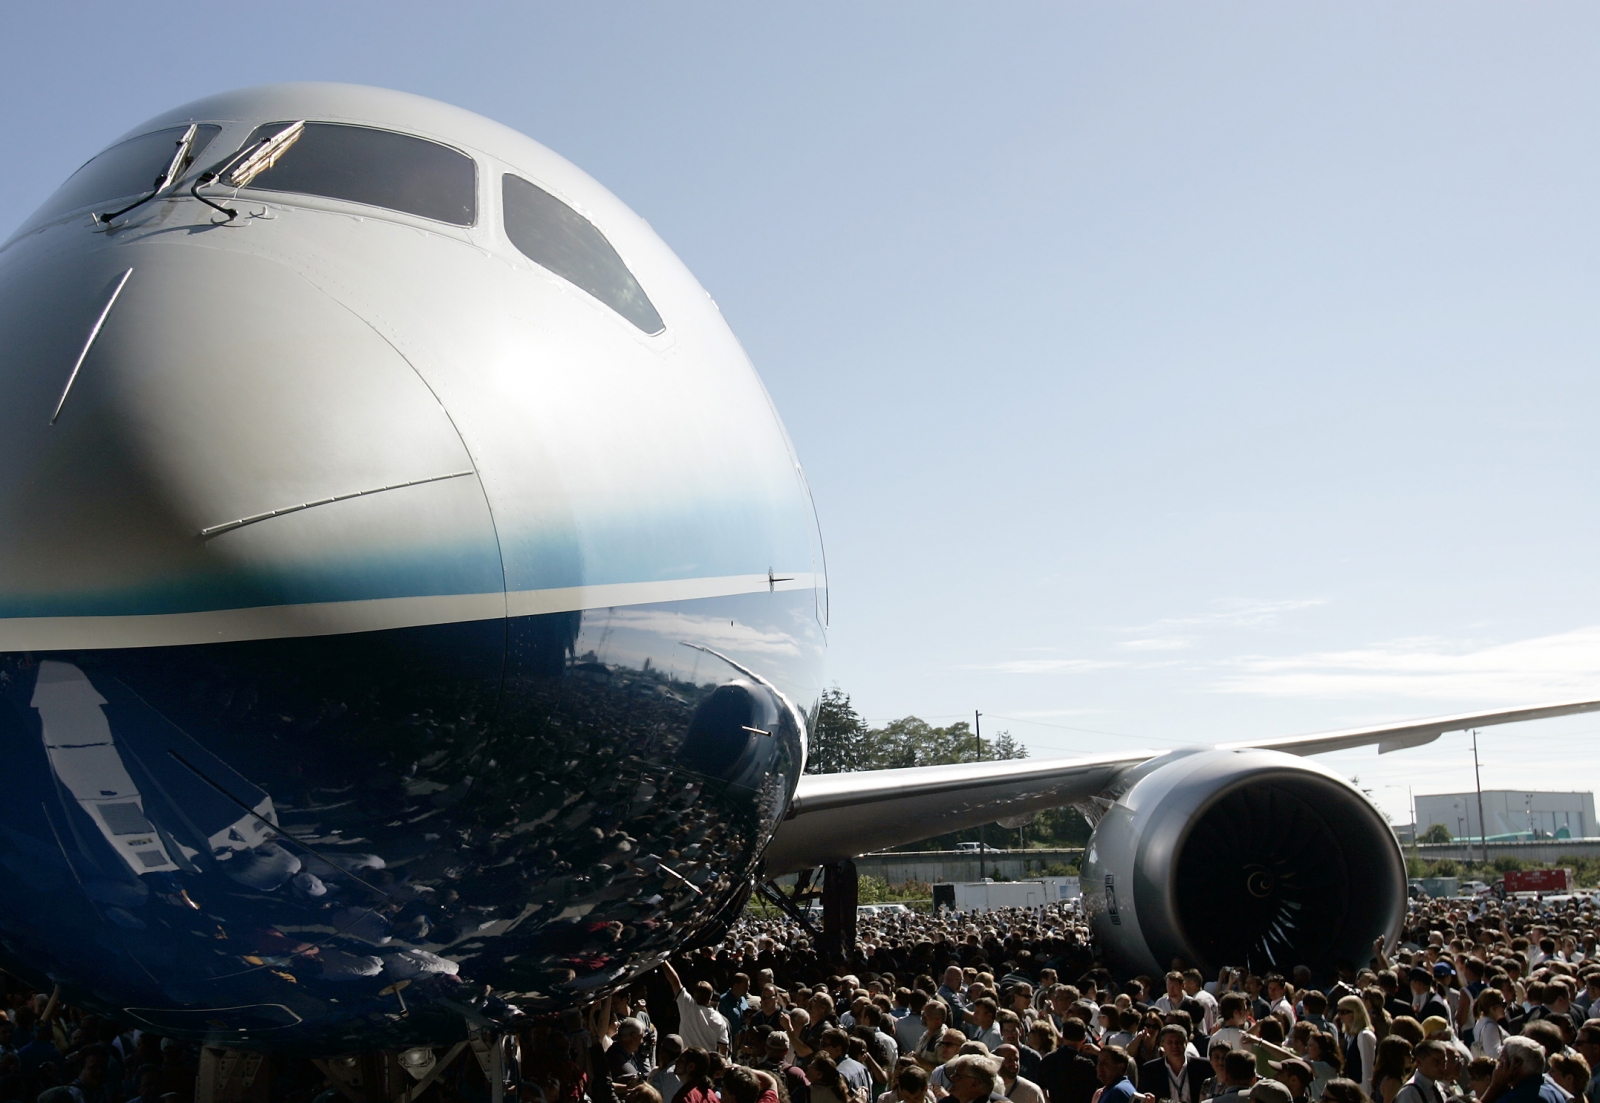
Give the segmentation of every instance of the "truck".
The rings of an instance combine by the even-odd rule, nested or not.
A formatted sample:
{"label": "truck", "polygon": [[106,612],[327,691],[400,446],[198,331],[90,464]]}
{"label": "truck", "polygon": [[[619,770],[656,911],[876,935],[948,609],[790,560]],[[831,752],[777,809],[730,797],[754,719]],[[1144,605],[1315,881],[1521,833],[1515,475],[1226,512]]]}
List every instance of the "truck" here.
{"label": "truck", "polygon": [[1570,893],[1574,886],[1574,872],[1571,868],[1507,871],[1502,882],[1503,890],[1507,895],[1522,892],[1555,893]]}
{"label": "truck", "polygon": [[1052,901],[1063,901],[1081,898],[1081,882],[1079,876],[1065,876],[1055,877],[1045,876],[1038,878],[1045,884],[1048,897]]}
{"label": "truck", "polygon": [[942,907],[961,912],[985,911],[1013,907],[1035,908],[1059,900],[1059,888],[1054,892],[1041,880],[1002,882],[987,879],[978,882],[956,883],[937,883],[933,885],[933,902],[936,909]]}

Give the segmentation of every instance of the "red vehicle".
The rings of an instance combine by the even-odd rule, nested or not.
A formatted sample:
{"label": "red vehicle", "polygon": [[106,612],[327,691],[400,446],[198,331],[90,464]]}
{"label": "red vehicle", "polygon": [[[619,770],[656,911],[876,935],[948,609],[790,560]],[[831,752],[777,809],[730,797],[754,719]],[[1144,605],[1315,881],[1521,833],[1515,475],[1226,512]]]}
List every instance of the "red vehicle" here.
{"label": "red vehicle", "polygon": [[1569,868],[1511,871],[1504,874],[1504,890],[1507,894],[1521,892],[1564,893],[1572,891],[1574,884],[1574,872]]}

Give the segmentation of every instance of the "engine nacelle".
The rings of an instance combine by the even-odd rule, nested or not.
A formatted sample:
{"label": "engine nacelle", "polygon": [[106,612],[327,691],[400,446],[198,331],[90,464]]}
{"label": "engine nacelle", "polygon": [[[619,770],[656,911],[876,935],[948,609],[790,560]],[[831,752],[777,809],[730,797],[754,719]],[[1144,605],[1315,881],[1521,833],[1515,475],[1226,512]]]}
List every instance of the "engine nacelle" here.
{"label": "engine nacelle", "polygon": [[1195,750],[1161,756],[1123,776],[1092,835],[1083,866],[1083,898],[1097,944],[1119,966],[1160,976],[1177,957],[1211,975],[1225,965],[1259,972],[1307,964],[1319,978],[1332,974],[1336,960],[1365,961],[1377,936],[1397,937],[1407,898],[1406,870],[1399,845],[1388,823],[1368,799],[1345,780],[1307,760],[1272,750]]}

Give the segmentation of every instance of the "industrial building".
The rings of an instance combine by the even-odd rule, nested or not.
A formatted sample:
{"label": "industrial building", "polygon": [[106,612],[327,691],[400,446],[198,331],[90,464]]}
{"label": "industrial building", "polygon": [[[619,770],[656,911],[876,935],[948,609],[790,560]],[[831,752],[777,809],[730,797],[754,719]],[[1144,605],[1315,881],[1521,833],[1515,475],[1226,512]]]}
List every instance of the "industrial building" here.
{"label": "industrial building", "polygon": [[[1598,835],[1593,792],[1542,792],[1519,790],[1483,790],[1482,811],[1488,825],[1487,838],[1585,838]],[[1434,825],[1444,825],[1453,839],[1482,838],[1477,792],[1440,794],[1419,794],[1414,797],[1417,832],[1422,836]]]}

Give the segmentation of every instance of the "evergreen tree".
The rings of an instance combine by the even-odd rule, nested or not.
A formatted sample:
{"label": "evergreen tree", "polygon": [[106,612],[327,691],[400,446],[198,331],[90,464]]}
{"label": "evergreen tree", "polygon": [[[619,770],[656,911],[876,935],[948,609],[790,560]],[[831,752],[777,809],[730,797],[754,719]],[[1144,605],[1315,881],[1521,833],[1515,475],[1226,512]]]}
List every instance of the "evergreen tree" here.
{"label": "evergreen tree", "polygon": [[992,758],[999,760],[1010,760],[1027,758],[1029,753],[1026,746],[1016,741],[1007,730],[999,733],[994,739],[992,749]]}
{"label": "evergreen tree", "polygon": [[872,768],[868,763],[868,725],[854,710],[849,696],[835,684],[822,694],[811,728],[805,772],[809,774],[849,772]]}

